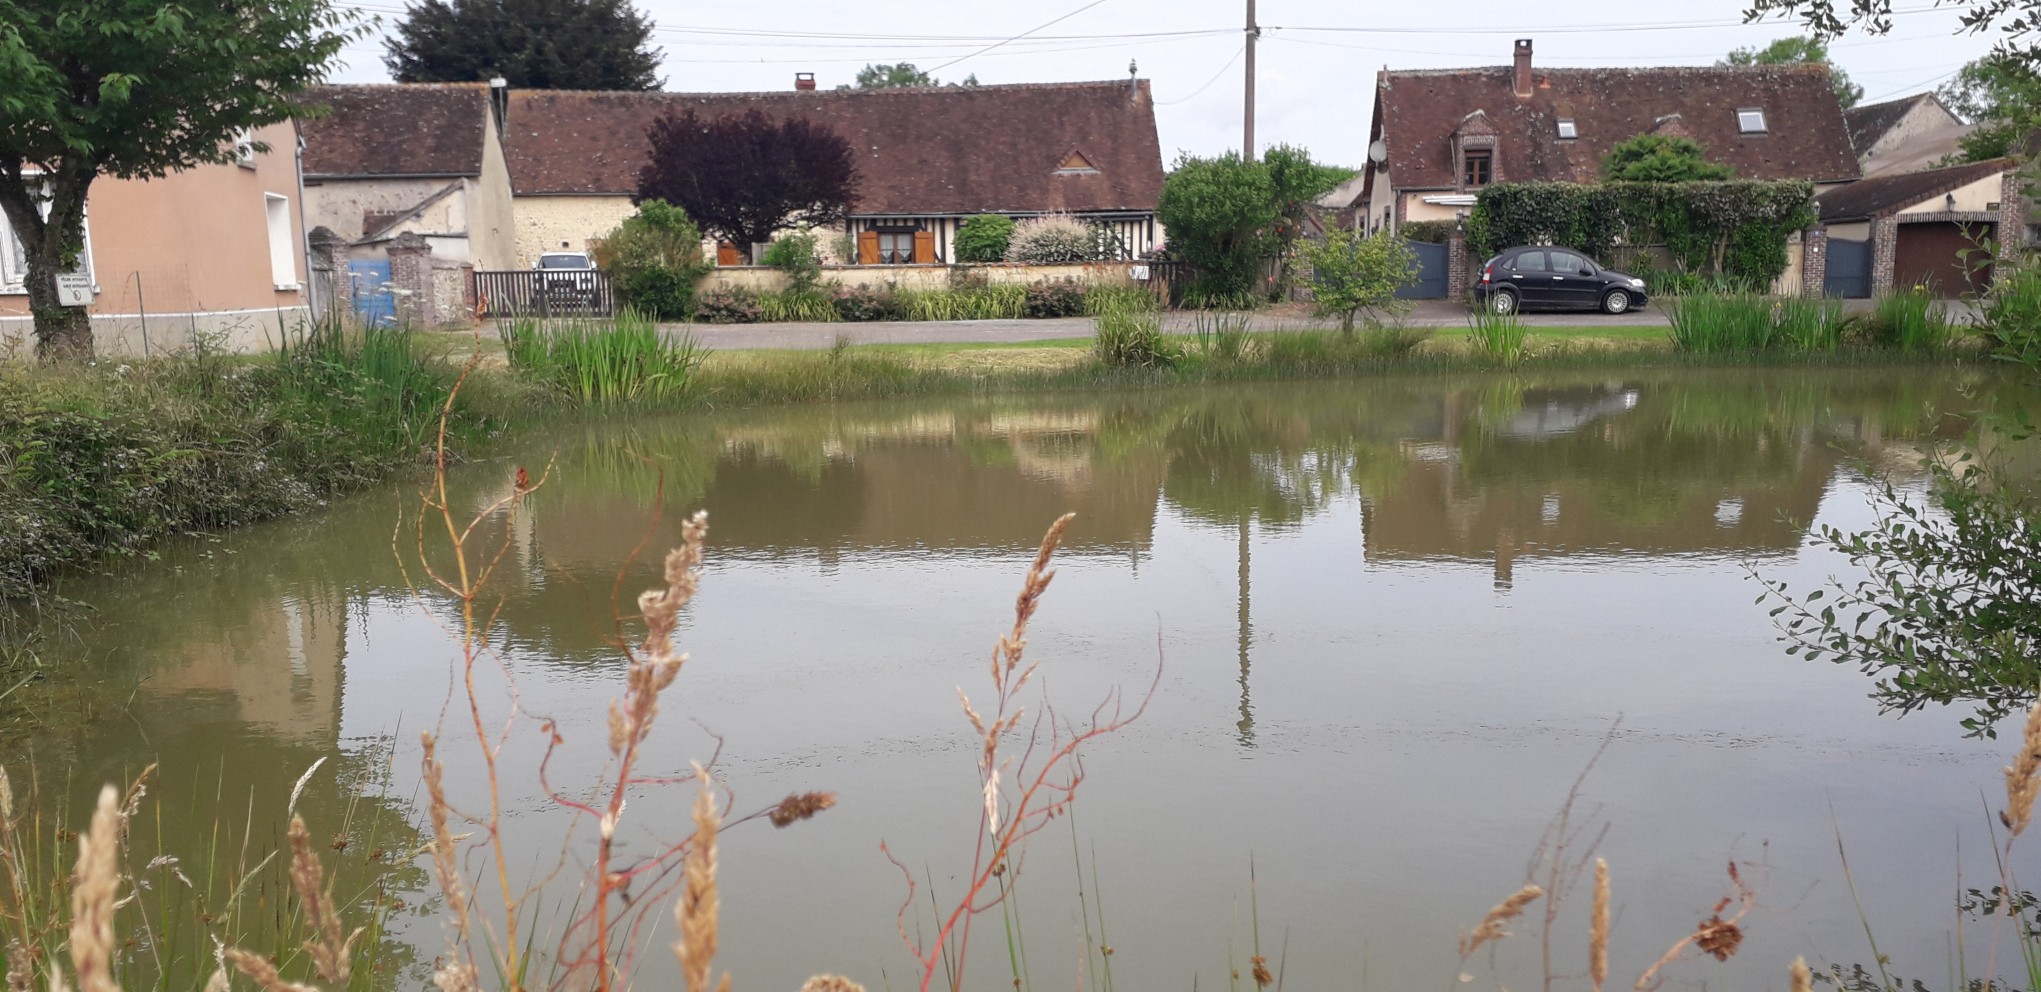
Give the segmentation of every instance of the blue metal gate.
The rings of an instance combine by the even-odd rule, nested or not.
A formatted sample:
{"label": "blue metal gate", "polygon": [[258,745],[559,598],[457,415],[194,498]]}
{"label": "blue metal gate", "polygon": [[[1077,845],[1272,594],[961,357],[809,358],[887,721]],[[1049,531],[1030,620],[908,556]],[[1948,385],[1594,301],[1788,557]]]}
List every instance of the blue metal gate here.
{"label": "blue metal gate", "polygon": [[1827,259],[1824,294],[1831,297],[1854,298],[1868,298],[1871,294],[1871,268],[1872,254],[1870,242],[1843,240],[1831,238],[1827,242]]}
{"label": "blue metal gate", "polygon": [[1447,297],[1448,281],[1448,246],[1444,244],[1421,242],[1410,242],[1409,246],[1416,255],[1416,264],[1412,267],[1416,281],[1399,289],[1395,295],[1402,299],[1441,299]]}
{"label": "blue metal gate", "polygon": [[380,326],[395,322],[395,307],[390,285],[391,271],[389,261],[350,260],[348,264],[349,292],[352,308],[366,326]]}

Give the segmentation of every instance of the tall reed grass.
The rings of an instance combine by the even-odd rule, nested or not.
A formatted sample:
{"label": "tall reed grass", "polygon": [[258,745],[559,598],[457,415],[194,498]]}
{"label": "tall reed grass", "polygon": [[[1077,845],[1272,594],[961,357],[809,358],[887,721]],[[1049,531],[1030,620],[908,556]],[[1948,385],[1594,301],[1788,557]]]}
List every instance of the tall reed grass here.
{"label": "tall reed grass", "polygon": [[910,320],[925,321],[1018,319],[1026,317],[1028,290],[1027,286],[1000,284],[929,290],[899,289],[898,297]]}
{"label": "tall reed grass", "polygon": [[831,295],[821,289],[796,287],[784,290],[759,293],[757,299],[761,320],[768,322],[834,322],[840,319],[841,315]]}
{"label": "tall reed grass", "polygon": [[1878,297],[1871,319],[1873,343],[1915,353],[1929,353],[1939,351],[1947,346],[1952,336],[1952,328],[1946,307],[1925,288],[1917,286]]}
{"label": "tall reed grass", "polygon": [[673,403],[685,396],[705,351],[689,334],[666,336],[654,321],[629,309],[610,319],[592,318],[544,319],[520,315],[501,324],[501,331],[507,360],[515,373],[587,406],[615,406],[640,403],[658,404]]}
{"label": "tall reed grass", "polygon": [[1094,354],[1100,362],[1109,367],[1131,367],[1154,368],[1171,366],[1175,361],[1175,355],[1164,338],[1162,316],[1157,312],[1116,310],[1103,313],[1095,318]]}
{"label": "tall reed grass", "polygon": [[1525,355],[1526,328],[1516,313],[1497,313],[1487,306],[1468,311],[1469,337],[1477,352],[1495,361],[1511,366],[1518,364]]}

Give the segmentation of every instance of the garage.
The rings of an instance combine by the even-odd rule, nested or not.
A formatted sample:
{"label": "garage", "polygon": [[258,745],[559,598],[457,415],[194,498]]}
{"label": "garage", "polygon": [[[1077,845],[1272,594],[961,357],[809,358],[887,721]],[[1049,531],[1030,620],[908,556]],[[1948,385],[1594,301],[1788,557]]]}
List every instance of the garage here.
{"label": "garage", "polygon": [[1940,221],[1907,223],[1902,219],[1896,230],[1893,285],[1897,288],[1925,286],[1937,297],[1950,298],[1981,292],[1990,285],[1991,257],[1981,246],[1987,238],[1995,238],[1995,225],[1990,223],[1963,223]]}

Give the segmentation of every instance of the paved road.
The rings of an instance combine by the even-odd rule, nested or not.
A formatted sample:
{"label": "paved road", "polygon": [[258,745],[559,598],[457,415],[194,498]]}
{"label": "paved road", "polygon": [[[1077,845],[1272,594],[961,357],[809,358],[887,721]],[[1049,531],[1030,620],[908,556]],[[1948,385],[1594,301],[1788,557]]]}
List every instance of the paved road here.
{"label": "paved road", "polygon": [[[695,324],[691,330],[696,340],[709,348],[727,350],[780,348],[806,350],[830,348],[841,334],[855,344],[1016,343],[1091,337],[1093,330],[1090,318],[1060,318],[1056,319],[839,323],[793,323],[730,325]],[[1527,325],[1581,327],[1665,327],[1665,313],[1655,308],[1618,317],[1593,313],[1529,314],[1522,318]],[[1426,300],[1406,319],[1410,325],[1430,327],[1460,327],[1466,322],[1465,308],[1455,304]],[[1327,327],[1326,319],[1259,315],[1252,316],[1255,331],[1284,331]],[[1173,333],[1191,333],[1197,314],[1173,313],[1168,316],[1168,330]]]}

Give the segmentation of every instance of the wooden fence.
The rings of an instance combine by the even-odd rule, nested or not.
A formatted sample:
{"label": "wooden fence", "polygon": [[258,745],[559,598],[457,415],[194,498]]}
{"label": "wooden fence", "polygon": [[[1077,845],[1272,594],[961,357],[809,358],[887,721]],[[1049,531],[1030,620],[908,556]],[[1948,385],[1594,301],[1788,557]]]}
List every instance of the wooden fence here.
{"label": "wooden fence", "polygon": [[615,302],[609,277],[599,270],[534,269],[530,270],[480,271],[473,272],[473,288],[478,312],[485,317],[504,317],[516,315],[561,316],[612,316],[615,312]]}

